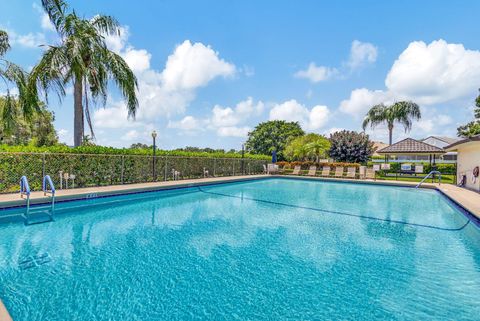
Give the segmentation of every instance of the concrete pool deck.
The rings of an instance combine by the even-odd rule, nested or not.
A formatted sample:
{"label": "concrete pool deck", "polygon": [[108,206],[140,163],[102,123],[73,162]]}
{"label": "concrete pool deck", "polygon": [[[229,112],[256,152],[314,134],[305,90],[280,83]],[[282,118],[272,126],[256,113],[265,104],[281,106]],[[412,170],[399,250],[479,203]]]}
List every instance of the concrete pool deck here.
{"label": "concrete pool deck", "polygon": [[13,320],[6,309],[1,300],[0,301],[0,320],[3,321],[13,321]]}
{"label": "concrete pool deck", "polygon": [[[405,186],[414,187],[417,183],[413,182],[382,180],[373,180],[355,179],[337,178],[315,177],[292,175],[249,175],[245,176],[237,176],[193,179],[174,181],[165,181],[148,183],[117,185],[93,187],[70,189],[56,190],[56,201],[69,200],[80,200],[90,198],[140,192],[186,187],[191,187],[200,185],[242,181],[259,179],[269,177],[276,177],[299,178],[307,180],[335,181],[350,182],[366,184],[378,184],[394,186]],[[437,189],[474,215],[480,219],[480,194],[451,184],[424,183],[421,188]],[[0,194],[0,208],[6,208],[24,206],[26,201],[20,198],[19,193],[13,193],[9,194]],[[50,198],[43,195],[43,192],[32,192],[30,198],[32,204],[48,203]]]}

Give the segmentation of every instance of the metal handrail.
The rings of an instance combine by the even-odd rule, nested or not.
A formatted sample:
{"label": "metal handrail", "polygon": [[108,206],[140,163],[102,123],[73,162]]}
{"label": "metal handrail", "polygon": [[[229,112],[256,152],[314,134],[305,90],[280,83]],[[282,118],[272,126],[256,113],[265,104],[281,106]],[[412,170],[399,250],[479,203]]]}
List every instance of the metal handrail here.
{"label": "metal handrail", "polygon": [[30,204],[30,195],[31,191],[29,185],[28,180],[26,176],[22,176],[20,180],[20,194],[21,198],[23,198],[25,194],[26,198],[26,203],[27,209],[26,213],[28,216]]}
{"label": "metal handrail", "polygon": [[[45,196],[48,194],[46,193],[51,193],[52,196],[56,195],[55,194],[55,188],[52,180],[50,176],[49,175],[45,175],[43,179],[43,191]],[[47,183],[50,187],[50,190],[47,189]]]}
{"label": "metal handrail", "polygon": [[[50,193],[52,198],[51,207],[51,211],[50,215],[53,217],[54,212],[55,208],[55,188],[52,180],[50,176],[49,175],[45,175],[43,179],[43,188],[44,196],[46,196],[48,192],[49,193]],[[47,189],[47,184],[50,186],[50,190]]]}
{"label": "metal handrail", "polygon": [[439,175],[439,179],[438,181],[440,185],[441,183],[441,172],[434,170],[429,173],[421,180],[419,184],[417,184],[415,188],[419,188],[423,182],[427,179],[433,174],[437,174]]}

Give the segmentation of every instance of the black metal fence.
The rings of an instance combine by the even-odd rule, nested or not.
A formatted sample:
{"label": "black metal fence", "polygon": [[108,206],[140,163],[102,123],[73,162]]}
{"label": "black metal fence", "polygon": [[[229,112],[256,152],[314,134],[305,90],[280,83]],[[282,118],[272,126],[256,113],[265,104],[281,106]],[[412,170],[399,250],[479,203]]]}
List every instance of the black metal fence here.
{"label": "black metal fence", "polygon": [[18,191],[19,181],[22,175],[27,176],[32,190],[42,190],[42,180],[45,175],[50,175],[54,182],[55,186],[73,188],[162,181],[177,179],[191,179],[195,178],[258,174],[263,172],[263,166],[267,161],[244,158],[217,158],[195,157],[157,156],[127,155],[75,154],[57,153],[0,153],[0,193],[6,193]]}

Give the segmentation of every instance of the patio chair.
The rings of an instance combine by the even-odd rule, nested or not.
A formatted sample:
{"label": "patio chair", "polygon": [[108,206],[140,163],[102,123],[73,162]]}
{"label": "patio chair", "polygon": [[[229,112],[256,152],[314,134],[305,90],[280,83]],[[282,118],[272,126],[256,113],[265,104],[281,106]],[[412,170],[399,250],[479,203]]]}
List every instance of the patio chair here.
{"label": "patio chair", "polygon": [[264,163],[263,165],[263,172],[264,174],[268,174],[267,167]]}
{"label": "patio chair", "polygon": [[324,166],[322,169],[321,177],[322,176],[330,176],[330,172],[331,170],[330,166]]}
{"label": "patio chair", "polygon": [[316,176],[316,172],[317,168],[316,166],[310,166],[309,171],[308,170],[307,176]]}
{"label": "patio chair", "polygon": [[349,178],[356,178],[356,167],[348,167],[347,169],[347,173],[346,177]]}
{"label": "patio chair", "polygon": [[298,175],[300,174],[301,166],[295,166],[294,171],[293,169],[292,175]]}
{"label": "patio chair", "polygon": [[335,172],[334,176],[337,177],[343,177],[344,171],[344,167],[340,166],[335,168]]}
{"label": "patio chair", "polygon": [[364,178],[368,179],[372,179],[375,180],[376,178],[376,171],[372,168],[367,168],[366,171],[366,177]]}

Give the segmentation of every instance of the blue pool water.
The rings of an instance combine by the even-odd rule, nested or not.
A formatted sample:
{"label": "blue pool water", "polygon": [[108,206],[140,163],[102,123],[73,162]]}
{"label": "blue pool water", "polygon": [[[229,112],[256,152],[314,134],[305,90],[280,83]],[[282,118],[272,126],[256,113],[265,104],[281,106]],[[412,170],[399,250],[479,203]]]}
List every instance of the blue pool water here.
{"label": "blue pool water", "polygon": [[59,211],[54,222],[25,227],[21,222],[0,225],[0,297],[15,320],[142,320],[193,319],[228,320],[288,319],[303,320],[335,319],[350,320],[478,320],[480,315],[480,233],[478,227],[437,191],[396,187],[284,179],[266,179],[255,181],[217,185],[58,204]]}

